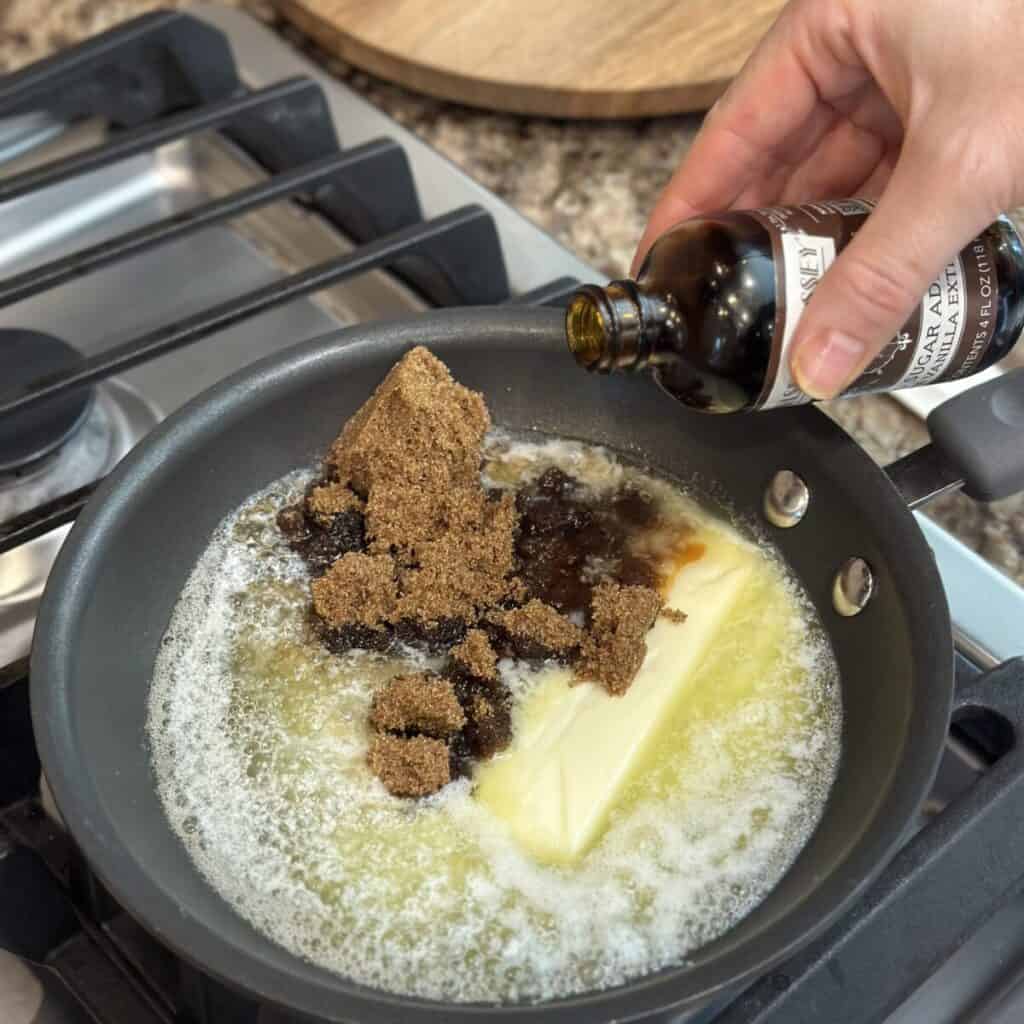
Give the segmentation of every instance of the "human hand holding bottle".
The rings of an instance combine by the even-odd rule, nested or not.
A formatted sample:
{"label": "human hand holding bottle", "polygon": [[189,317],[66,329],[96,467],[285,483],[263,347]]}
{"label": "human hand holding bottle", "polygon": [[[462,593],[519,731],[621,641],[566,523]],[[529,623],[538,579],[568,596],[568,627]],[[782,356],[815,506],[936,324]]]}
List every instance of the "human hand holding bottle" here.
{"label": "human hand holding bottle", "polygon": [[830,398],[850,383],[899,330],[943,266],[1002,211],[1024,204],[1024,85],[1018,56],[1024,32],[1022,0],[980,0],[966,5],[948,0],[922,0],[901,4],[886,0],[791,0],[732,86],[712,110],[694,144],[655,207],[637,252],[634,270],[653,241],[676,222],[710,212],[845,196],[878,198],[876,210],[822,278],[803,314],[792,347],[792,367],[800,388],[815,398]]}

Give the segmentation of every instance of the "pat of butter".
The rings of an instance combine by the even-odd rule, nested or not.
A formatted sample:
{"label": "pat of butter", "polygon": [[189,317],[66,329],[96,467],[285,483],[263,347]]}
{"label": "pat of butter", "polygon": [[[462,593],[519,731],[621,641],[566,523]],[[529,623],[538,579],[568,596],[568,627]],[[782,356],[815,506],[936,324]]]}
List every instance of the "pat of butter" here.
{"label": "pat of butter", "polygon": [[682,624],[660,616],[647,635],[648,654],[627,693],[615,697],[593,682],[572,683],[571,672],[561,669],[548,671],[518,711],[514,741],[508,751],[478,768],[475,798],[505,824],[514,840],[537,860],[569,864],[581,857],[601,835],[611,811],[664,722],[668,720],[695,679],[696,670],[751,574],[756,554],[716,535],[708,537],[704,557],[681,568],[670,582],[665,606],[687,613]]}

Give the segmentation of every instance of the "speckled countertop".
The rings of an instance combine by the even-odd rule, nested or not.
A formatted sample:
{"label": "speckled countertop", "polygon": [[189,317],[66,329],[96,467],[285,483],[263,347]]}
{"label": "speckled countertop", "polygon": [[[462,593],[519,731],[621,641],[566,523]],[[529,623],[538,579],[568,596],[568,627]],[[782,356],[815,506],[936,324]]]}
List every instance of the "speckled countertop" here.
{"label": "speckled countertop", "polygon": [[[627,122],[564,122],[483,112],[417,95],[374,78],[318,51],[290,27],[278,22],[267,0],[226,0],[270,24],[323,65],[426,140],[593,265],[611,276],[625,273],[648,209],[692,140],[700,120],[691,116]],[[38,0],[0,0],[0,70],[13,69],[144,11],[171,6],[188,7],[188,0]],[[1024,497],[983,507],[955,494],[931,505],[928,513],[1005,572],[1024,585]],[[891,399],[865,397],[834,404],[828,409],[880,462],[888,462],[925,442],[927,436],[921,424]]]}

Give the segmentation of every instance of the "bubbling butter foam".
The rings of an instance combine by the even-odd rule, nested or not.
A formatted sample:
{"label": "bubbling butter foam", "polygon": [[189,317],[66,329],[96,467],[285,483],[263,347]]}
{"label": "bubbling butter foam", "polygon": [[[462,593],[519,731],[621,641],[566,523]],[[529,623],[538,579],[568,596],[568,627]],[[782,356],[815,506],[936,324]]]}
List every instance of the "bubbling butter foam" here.
{"label": "bubbling butter foam", "polygon": [[[368,706],[376,686],[397,672],[433,664],[420,653],[330,655],[307,635],[308,576],[303,562],[286,547],[274,524],[276,510],[302,492],[310,473],[289,474],[246,502],[221,523],[187,581],[158,656],[151,690],[148,728],[159,791],[170,823],[211,885],[255,927],[297,955],[358,982],[397,993],[455,1001],[538,1001],[608,987],[672,964],[726,931],[759,903],[795,859],[819,820],[840,759],[841,704],[835,660],[807,599],[766,547],[752,579],[698,670],[699,683],[663,730],[649,764],[630,783],[601,840],[571,869],[531,861],[473,798],[470,780],[459,780],[425,801],[392,798],[365,765]],[[605,450],[567,441],[528,442],[495,435],[489,446],[488,484],[511,487],[555,464],[600,492],[628,480],[654,497],[664,518],[666,549],[685,523],[722,533],[735,543],[748,544],[730,525],[711,519],[675,487],[626,465]],[[506,660],[499,667],[517,702],[531,694],[542,670]]]}

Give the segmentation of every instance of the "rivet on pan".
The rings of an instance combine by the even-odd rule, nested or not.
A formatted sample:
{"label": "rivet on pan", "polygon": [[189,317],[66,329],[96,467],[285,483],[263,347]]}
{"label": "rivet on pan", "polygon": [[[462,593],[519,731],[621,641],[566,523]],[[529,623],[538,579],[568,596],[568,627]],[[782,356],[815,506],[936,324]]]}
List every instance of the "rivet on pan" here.
{"label": "rivet on pan", "polygon": [[854,556],[843,563],[836,575],[833,586],[832,595],[834,608],[841,615],[849,617],[859,614],[866,606],[874,594],[876,585],[872,570],[864,559]]}
{"label": "rivet on pan", "polygon": [[798,524],[806,513],[809,503],[809,490],[803,479],[791,470],[783,469],[775,473],[765,492],[763,507],[764,515],[769,522],[780,528],[789,528]]}

